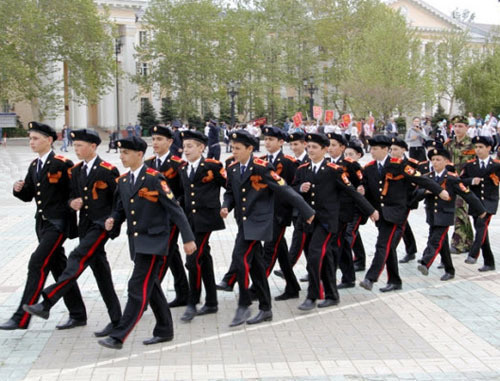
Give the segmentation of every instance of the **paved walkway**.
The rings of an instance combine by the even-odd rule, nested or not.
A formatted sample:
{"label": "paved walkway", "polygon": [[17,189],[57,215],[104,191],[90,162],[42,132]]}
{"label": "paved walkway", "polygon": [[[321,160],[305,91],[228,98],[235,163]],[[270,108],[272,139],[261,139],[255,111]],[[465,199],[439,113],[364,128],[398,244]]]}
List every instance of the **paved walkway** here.
{"label": "paved walkway", "polygon": [[[219,314],[196,318],[188,325],[179,321],[184,309],[172,309],[175,326],[175,339],[171,342],[152,347],[143,346],[141,341],[150,336],[155,322],[152,312],[148,310],[121,350],[113,351],[99,346],[92,332],[103,327],[109,320],[91,271],[85,271],[79,282],[89,314],[87,326],[67,331],[57,331],[54,326],[68,317],[62,302],[53,309],[49,321],[33,318],[31,328],[25,331],[0,331],[0,380],[186,380],[197,379],[340,380],[433,379],[452,380],[500,379],[500,275],[497,271],[484,274],[477,272],[478,265],[463,264],[464,255],[454,255],[457,277],[449,282],[440,282],[441,271],[434,267],[426,278],[417,271],[415,262],[399,266],[404,283],[402,291],[390,294],[378,293],[379,282],[371,293],[358,287],[341,291],[341,304],[337,307],[305,314],[296,308],[306,295],[302,290],[300,300],[273,303],[274,321],[256,326],[228,328],[236,307],[236,293],[219,292]],[[12,196],[12,182],[23,177],[33,156],[26,144],[19,143],[0,148],[0,239],[2,243],[0,278],[0,321],[7,320],[19,302],[26,275],[27,261],[36,244],[34,229],[34,205],[23,203]],[[125,304],[127,282],[132,268],[124,234],[107,244],[107,250],[118,295]],[[217,281],[221,279],[229,264],[236,228],[231,214],[225,231],[213,233],[211,239]],[[424,248],[427,230],[423,207],[409,217],[421,252]],[[374,225],[370,222],[361,229],[370,262],[376,236]],[[500,247],[500,218],[494,217],[490,226],[493,249]],[[280,294],[284,287],[284,281],[274,275],[269,278],[272,296]],[[169,273],[163,284],[169,300],[174,297],[172,277]],[[117,153],[106,154],[104,144],[100,156],[121,167]],[[305,274],[305,262],[302,257],[296,268],[298,276]],[[65,243],[67,253],[75,246],[75,240]],[[66,155],[76,161],[74,153],[70,152]],[[287,239],[291,239],[291,231],[287,231]],[[405,255],[401,247],[398,254]]]}

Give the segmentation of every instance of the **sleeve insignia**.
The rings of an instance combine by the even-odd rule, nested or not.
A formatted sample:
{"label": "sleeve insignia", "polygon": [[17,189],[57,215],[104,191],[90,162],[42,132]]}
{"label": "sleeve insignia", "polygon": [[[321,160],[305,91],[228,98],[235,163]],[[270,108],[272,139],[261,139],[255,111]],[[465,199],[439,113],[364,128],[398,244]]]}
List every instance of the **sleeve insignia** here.
{"label": "sleeve insignia", "polygon": [[161,183],[162,190],[164,191],[166,195],[169,199],[173,199],[174,197],[173,193],[172,192],[168,186],[166,181],[162,180]]}
{"label": "sleeve insignia", "polygon": [[281,186],[285,185],[285,181],[284,180],[279,174],[274,171],[270,171],[270,173],[273,179]]}
{"label": "sleeve insignia", "polygon": [[459,182],[459,186],[460,190],[464,192],[465,193],[467,193],[471,191],[461,182]]}
{"label": "sleeve insignia", "polygon": [[417,171],[412,167],[409,165],[407,165],[406,167],[405,165],[404,172],[411,176],[414,176],[415,175]]}
{"label": "sleeve insignia", "polygon": [[350,184],[351,186],[350,180],[349,182],[349,178],[346,172],[343,172],[341,176],[342,180],[345,184],[349,186]]}

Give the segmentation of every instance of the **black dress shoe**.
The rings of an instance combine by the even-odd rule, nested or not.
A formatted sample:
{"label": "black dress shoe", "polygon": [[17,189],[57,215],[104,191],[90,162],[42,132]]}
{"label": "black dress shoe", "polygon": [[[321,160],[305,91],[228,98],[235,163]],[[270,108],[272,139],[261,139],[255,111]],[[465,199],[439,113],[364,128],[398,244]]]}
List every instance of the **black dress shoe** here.
{"label": "black dress shoe", "polygon": [[315,308],[316,307],[316,303],[312,299],[308,299],[308,297],[302,304],[298,306],[298,309],[304,311],[309,311]]}
{"label": "black dress shoe", "polygon": [[307,282],[309,281],[309,277],[307,273],[305,276],[304,274],[304,276],[300,278],[300,282]]}
{"label": "black dress shoe", "polygon": [[38,304],[29,305],[25,304],[22,306],[23,310],[29,313],[29,314],[37,316],[46,320],[49,318],[49,310],[45,310],[43,303],[36,303]]}
{"label": "black dress shoe", "polygon": [[365,266],[361,264],[354,264],[354,271],[356,272],[365,271]]}
{"label": "black dress shoe", "polygon": [[475,264],[477,261],[478,260],[472,257],[468,256],[464,261],[465,263],[470,264]]}
{"label": "black dress shoe", "polygon": [[98,344],[107,348],[114,349],[118,349],[116,350],[122,349],[123,345],[124,344],[120,341],[116,339],[111,337],[106,337],[108,338],[98,340]]}
{"label": "black dress shoe", "polygon": [[359,286],[369,291],[371,291],[373,287],[373,283],[372,281],[368,279],[365,279],[359,283]]}
{"label": "black dress shoe", "polygon": [[204,315],[217,313],[218,311],[218,307],[216,306],[207,306],[206,304],[204,305],[203,305],[197,313],[198,316]]}
{"label": "black dress shoe", "polygon": [[236,313],[231,323],[230,322],[230,327],[234,327],[242,324],[246,322],[250,315],[250,311],[248,307],[240,306],[237,309]]}
{"label": "black dress shoe", "polygon": [[221,291],[232,292],[233,290],[233,286],[228,285],[227,282],[223,281],[222,281],[218,284],[216,284],[216,289]]}
{"label": "black dress shoe", "polygon": [[385,287],[379,289],[380,292],[389,292],[399,290],[403,289],[401,284],[392,284],[388,283]]}
{"label": "black dress shoe", "polygon": [[0,330],[10,330],[23,329],[27,329],[25,328],[21,328],[19,327],[19,323],[12,319],[10,319],[1,325],[0,326]]}
{"label": "black dress shoe", "polygon": [[109,323],[100,331],[94,332],[95,337],[104,337],[109,335],[115,327],[115,324],[111,323]]}
{"label": "black dress shoe", "polygon": [[192,320],[196,315],[197,314],[196,307],[192,305],[188,305],[184,313],[180,319],[183,321],[188,322]]}
{"label": "black dress shoe", "polygon": [[175,298],[172,302],[168,303],[169,307],[172,308],[183,306],[187,306],[187,301],[185,300],[180,300],[176,298]]}
{"label": "black dress shoe", "polygon": [[273,315],[271,310],[263,311],[264,310],[259,310],[258,314],[254,317],[246,321],[247,324],[257,324],[266,321],[272,321]]}
{"label": "black dress shoe", "polygon": [[324,301],[318,304],[318,308],[324,308],[337,305],[339,304],[339,300],[337,299],[325,299]]}
{"label": "black dress shoe", "polygon": [[165,342],[172,341],[173,339],[173,333],[172,335],[164,337],[155,336],[149,339],[143,341],[143,344],[146,345],[151,345],[160,343]]}
{"label": "black dress shoe", "polygon": [[282,270],[274,270],[274,274],[279,277],[283,279],[284,279],[284,275]]}
{"label": "black dress shoe", "polygon": [[416,259],[415,254],[406,254],[403,258],[399,260],[399,263],[408,263],[410,261]]}
{"label": "black dress shoe", "polygon": [[87,324],[86,320],[78,320],[71,318],[70,318],[63,324],[57,325],[56,328],[60,330],[70,329],[81,326],[85,326]]}
{"label": "black dress shoe", "polygon": [[292,294],[290,293],[284,292],[283,294],[279,295],[274,298],[275,301],[282,301],[291,299],[295,299],[299,297],[299,293],[297,292]]}
{"label": "black dress shoe", "polygon": [[455,276],[454,274],[446,273],[440,278],[441,281],[445,281],[453,279]]}
{"label": "black dress shoe", "polygon": [[489,266],[485,265],[481,267],[477,270],[479,271],[482,272],[490,271],[494,271],[495,270],[495,266]]}
{"label": "black dress shoe", "polygon": [[417,266],[417,268],[423,275],[427,276],[429,272],[427,266],[423,265],[425,264],[421,264]]}
{"label": "black dress shoe", "polygon": [[337,288],[340,289],[354,288],[355,286],[355,282],[342,282],[337,285]]}

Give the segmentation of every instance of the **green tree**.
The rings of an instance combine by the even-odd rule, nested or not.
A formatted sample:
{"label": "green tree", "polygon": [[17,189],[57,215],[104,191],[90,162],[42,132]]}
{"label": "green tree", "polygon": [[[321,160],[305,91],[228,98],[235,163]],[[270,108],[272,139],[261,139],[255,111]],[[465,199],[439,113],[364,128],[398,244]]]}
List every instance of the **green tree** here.
{"label": "green tree", "polygon": [[176,119],[176,112],[174,104],[171,98],[163,98],[162,101],[162,106],[160,112],[160,119],[162,123],[167,124],[167,123],[172,122]]}
{"label": "green tree", "polygon": [[141,125],[143,129],[143,135],[147,136],[152,127],[158,124],[157,115],[155,110],[149,99],[146,99],[143,104],[142,111],[138,113],[138,118]]}

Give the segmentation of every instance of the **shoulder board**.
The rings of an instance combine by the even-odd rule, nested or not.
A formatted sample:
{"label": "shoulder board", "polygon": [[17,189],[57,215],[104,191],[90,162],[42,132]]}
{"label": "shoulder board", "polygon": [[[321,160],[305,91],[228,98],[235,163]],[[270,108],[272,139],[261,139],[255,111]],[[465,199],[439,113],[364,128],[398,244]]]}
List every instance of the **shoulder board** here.
{"label": "shoulder board", "polygon": [[207,159],[206,157],[205,162],[217,164],[223,165],[222,164],[220,161],[214,159],[208,158]]}
{"label": "shoulder board", "polygon": [[239,162],[236,161],[231,162],[228,166],[228,168],[229,168],[237,164]]}
{"label": "shoulder board", "polygon": [[296,162],[298,161],[293,157],[289,155],[284,155],[285,158],[295,163]]}
{"label": "shoulder board", "polygon": [[356,161],[349,157],[344,157],[344,158],[343,160],[348,162],[351,163],[355,162]]}
{"label": "shoulder board", "polygon": [[449,176],[454,177],[458,177],[458,174],[455,172],[447,171],[449,172],[447,172]]}
{"label": "shoulder board", "polygon": [[402,163],[402,159],[398,158],[391,157],[390,159],[390,163],[398,163],[398,164]]}
{"label": "shoulder board", "polygon": [[120,179],[124,177],[130,173],[128,172],[125,173],[116,178],[115,181],[118,183]]}
{"label": "shoulder board", "polygon": [[148,167],[146,170],[146,173],[153,176],[157,176],[159,173],[158,171],[152,168]]}
{"label": "shoulder board", "polygon": [[65,157],[61,155],[55,155],[54,158],[55,159],[65,162],[69,160]]}
{"label": "shoulder board", "polygon": [[265,167],[267,166],[268,162],[264,160],[257,158],[255,158],[253,162],[254,162],[254,164]]}
{"label": "shoulder board", "polygon": [[148,158],[144,161],[148,161],[153,160],[157,157],[156,156],[152,156]]}
{"label": "shoulder board", "polygon": [[408,161],[414,164],[420,164],[420,162],[412,158],[408,158]]}
{"label": "shoulder board", "polygon": [[327,166],[328,166],[336,170],[338,170],[342,169],[341,167],[336,164],[329,162],[328,161]]}
{"label": "shoulder board", "polygon": [[171,161],[172,160],[176,162],[181,163],[183,161],[182,158],[179,157],[175,155],[172,155],[171,157]]}
{"label": "shoulder board", "polygon": [[471,159],[466,162],[468,163],[472,163],[476,161],[476,159]]}
{"label": "shoulder board", "polygon": [[374,160],[370,162],[366,164],[365,163],[365,168],[373,165],[376,163],[376,160]]}
{"label": "shoulder board", "polygon": [[116,167],[110,163],[103,161],[100,164],[100,166],[109,170],[112,170]]}
{"label": "shoulder board", "polygon": [[424,165],[428,163],[428,160],[423,161],[419,162],[419,165]]}
{"label": "shoulder board", "polygon": [[298,169],[309,166],[310,163],[308,162],[305,163],[300,165],[297,169]]}

